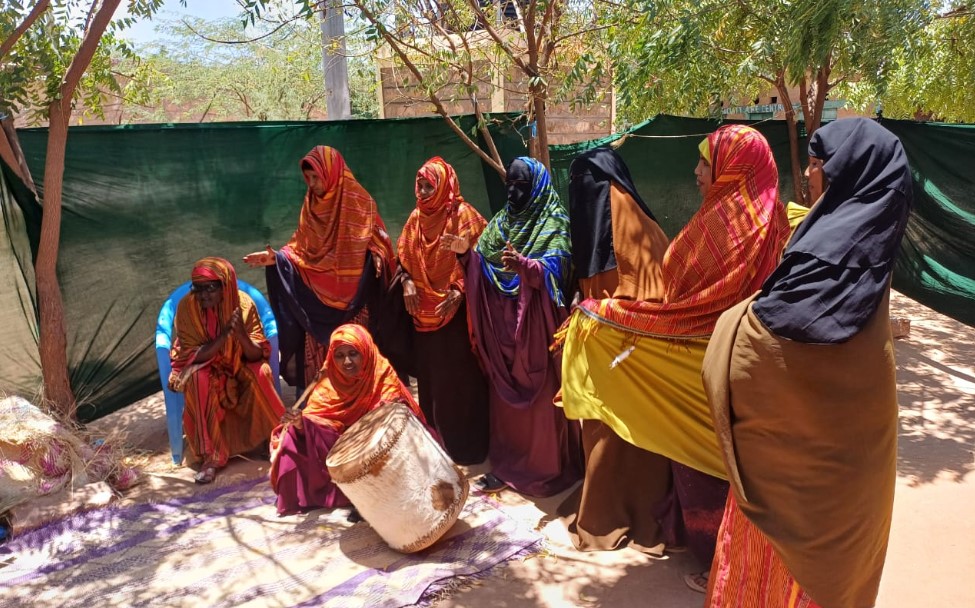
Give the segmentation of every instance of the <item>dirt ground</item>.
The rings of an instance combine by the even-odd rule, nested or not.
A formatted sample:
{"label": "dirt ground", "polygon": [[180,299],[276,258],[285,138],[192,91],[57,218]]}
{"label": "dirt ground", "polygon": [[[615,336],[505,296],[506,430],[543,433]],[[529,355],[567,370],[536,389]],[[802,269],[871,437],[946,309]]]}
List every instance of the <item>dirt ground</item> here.
{"label": "dirt ground", "polygon": [[[968,579],[975,570],[975,418],[975,330],[938,314],[898,294],[893,294],[891,316],[911,319],[911,336],[896,342],[900,415],[899,471],[890,545],[878,607],[950,607],[974,605]],[[633,550],[583,554],[572,549],[565,530],[553,511],[568,492],[545,500],[527,499],[509,491],[500,496],[510,514],[536,526],[547,536],[545,550],[538,556],[510,562],[492,572],[491,576],[462,587],[435,605],[443,608],[492,607],[502,608],[599,606],[669,608],[701,607],[703,596],[686,588],[681,576],[696,569],[687,553],[670,555],[666,560],[652,560]],[[143,451],[149,480],[121,499],[135,502],[180,496],[201,489],[192,482],[193,470],[172,466],[169,451],[161,392],[88,426],[91,431],[106,434],[121,434],[129,447]],[[234,459],[216,482],[222,484],[267,474],[267,462]],[[50,514],[68,509],[63,497],[36,508],[33,516],[38,517],[42,506]],[[470,469],[473,475],[485,469],[484,465]]]}

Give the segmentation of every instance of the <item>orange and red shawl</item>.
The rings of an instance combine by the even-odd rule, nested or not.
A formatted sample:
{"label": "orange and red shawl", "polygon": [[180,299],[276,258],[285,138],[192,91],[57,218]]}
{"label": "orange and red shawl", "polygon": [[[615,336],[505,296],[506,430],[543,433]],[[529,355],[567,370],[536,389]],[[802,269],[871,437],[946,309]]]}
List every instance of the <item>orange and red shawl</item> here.
{"label": "orange and red shawl", "polygon": [[[367,413],[384,402],[397,401],[404,402],[422,422],[426,420],[410,392],[399,379],[386,358],[380,354],[370,334],[364,327],[354,324],[345,324],[336,329],[332,334],[323,370],[324,378],[320,379],[308,399],[303,415],[321,425],[330,427],[341,433]],[[359,373],[353,377],[346,376],[334,360],[335,350],[341,345],[350,345],[362,355],[362,365]]]}
{"label": "orange and red shawl", "polygon": [[318,197],[309,189],[306,194],[300,214],[298,227],[288,244],[283,249],[297,269],[302,279],[325,305],[342,310],[346,310],[356,294],[363,271],[367,250],[381,257],[388,270],[395,260],[392,245],[374,200],[355,178],[338,151],[328,146],[316,146],[301,161],[302,170],[311,169],[321,178],[327,191],[324,196]]}
{"label": "orange and red shawl", "polygon": [[670,244],[663,260],[662,273],[666,291],[663,302],[638,302],[613,299],[584,301],[579,307],[583,313],[635,333],[653,336],[676,336],[689,337],[710,335],[721,313],[758,290],[777,264],[789,232],[785,208],[778,200],[778,171],[768,143],[762,135],[752,128],[739,125],[727,125],[706,137],[711,160],[712,184],[699,210]]}
{"label": "orange and red shawl", "polygon": [[486,221],[477,210],[462,198],[455,170],[439,156],[426,161],[418,172],[417,179],[423,177],[436,187],[435,193],[424,200],[417,191],[417,206],[408,219],[398,241],[400,263],[415,283],[420,301],[418,314],[414,318],[414,324],[418,331],[433,331],[444,327],[452,318],[454,313],[444,318],[436,314],[436,307],[446,299],[449,290],[454,289],[464,292],[464,271],[455,254],[440,248],[442,234],[465,236],[470,243],[475,243],[485,228]]}

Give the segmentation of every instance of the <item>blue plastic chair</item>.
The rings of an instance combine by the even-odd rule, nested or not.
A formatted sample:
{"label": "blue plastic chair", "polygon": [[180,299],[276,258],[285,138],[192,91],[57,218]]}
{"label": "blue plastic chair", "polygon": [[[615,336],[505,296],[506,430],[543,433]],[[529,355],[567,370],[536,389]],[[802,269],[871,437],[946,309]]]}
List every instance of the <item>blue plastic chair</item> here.
{"label": "blue plastic chair", "polygon": [[[183,429],[182,422],[185,403],[183,394],[171,391],[167,385],[171,371],[170,354],[174,319],[179,301],[189,293],[191,282],[188,281],[176,288],[162,306],[157,319],[156,338],[156,357],[165,401],[168,435],[174,464],[179,465],[183,459]],[[273,312],[265,296],[256,288],[244,281],[238,279],[238,288],[252,298],[259,312],[265,335],[271,345],[270,365],[276,390],[281,393],[279,370],[279,353],[277,325]]]}

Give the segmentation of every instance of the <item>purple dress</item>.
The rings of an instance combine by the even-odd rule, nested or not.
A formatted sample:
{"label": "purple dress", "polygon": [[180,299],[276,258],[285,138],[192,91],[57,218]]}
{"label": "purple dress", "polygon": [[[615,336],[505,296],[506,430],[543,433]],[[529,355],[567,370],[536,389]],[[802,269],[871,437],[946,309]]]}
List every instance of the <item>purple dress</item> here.
{"label": "purple dress", "polygon": [[515,298],[503,296],[481,272],[481,255],[472,250],[465,256],[467,297],[470,328],[476,354],[488,380],[490,405],[490,440],[489,455],[493,474],[521,493],[541,497],[555,495],[582,478],[583,460],[579,425],[566,419],[561,409],[552,403],[561,385],[561,354],[548,351],[555,332],[567,316],[566,310],[554,303],[543,283],[544,271],[539,261],[528,259],[521,273],[519,295]]}

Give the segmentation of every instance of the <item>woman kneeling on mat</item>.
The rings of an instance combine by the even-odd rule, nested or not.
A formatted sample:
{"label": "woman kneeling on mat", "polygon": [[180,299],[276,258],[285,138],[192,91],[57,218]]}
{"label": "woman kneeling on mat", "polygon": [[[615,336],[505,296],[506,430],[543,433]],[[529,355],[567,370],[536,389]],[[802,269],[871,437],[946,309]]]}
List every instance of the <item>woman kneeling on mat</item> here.
{"label": "woman kneeling on mat", "polygon": [[332,447],[341,435],[365,414],[388,402],[404,402],[425,425],[426,420],[409,390],[399,379],[387,359],[380,354],[368,331],[360,325],[346,324],[337,328],[331,336],[325,361],[316,381],[306,391],[307,400],[301,409],[301,398],[296,408],[286,413],[271,436],[271,461],[270,480],[277,497],[277,509],[280,516],[314,509],[348,506],[349,502],[332,480],[325,466],[325,460]]}

